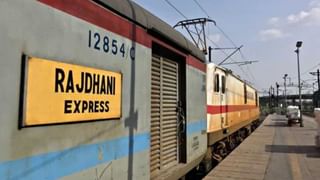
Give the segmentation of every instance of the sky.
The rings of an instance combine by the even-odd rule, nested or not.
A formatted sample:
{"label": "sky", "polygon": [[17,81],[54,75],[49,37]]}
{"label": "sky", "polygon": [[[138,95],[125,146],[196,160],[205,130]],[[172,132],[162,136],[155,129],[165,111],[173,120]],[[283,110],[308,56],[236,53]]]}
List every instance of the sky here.
{"label": "sky", "polygon": [[[280,89],[283,90],[284,78],[284,74],[288,74],[287,82],[298,84],[298,78],[297,55],[294,51],[296,48],[296,41],[304,41],[300,50],[300,65],[301,79],[304,85],[309,87],[303,87],[302,93],[312,93],[313,87],[312,87],[316,77],[309,74],[309,72],[314,71],[320,68],[320,0],[224,0],[167,0],[172,4],[184,15],[189,19],[207,17],[207,13],[211,19],[215,20],[217,24],[222,30],[209,23],[206,26],[207,37],[215,43],[213,44],[209,41],[208,46],[216,47],[215,44],[222,48],[226,48],[243,45],[241,49],[242,54],[238,52],[225,62],[252,61],[259,61],[248,65],[240,66],[236,64],[234,65],[224,65],[224,67],[230,69],[242,78],[249,82],[263,94],[267,92],[271,85],[274,87],[277,81],[280,85]],[[152,13],[172,26],[184,19],[181,15],[164,0],[158,0],[154,1],[146,0],[133,0],[138,4]],[[217,64],[223,60],[226,56],[221,50],[212,50],[212,56],[213,62]],[[293,94],[299,92],[297,87],[289,87],[287,94]],[[187,35],[185,30],[180,28],[175,28],[180,32]],[[230,54],[234,50],[225,50],[226,54]],[[198,2],[204,11],[195,3]],[[317,90],[317,83],[314,87]],[[227,38],[223,33],[227,34]]]}

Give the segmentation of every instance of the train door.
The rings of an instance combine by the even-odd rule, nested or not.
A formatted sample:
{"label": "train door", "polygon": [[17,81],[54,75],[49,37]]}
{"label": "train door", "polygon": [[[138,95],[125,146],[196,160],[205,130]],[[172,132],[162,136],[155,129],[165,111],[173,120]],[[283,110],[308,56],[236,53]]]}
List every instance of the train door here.
{"label": "train door", "polygon": [[[179,64],[173,60],[153,54],[152,56],[151,77],[151,134],[150,167],[151,178],[160,172],[176,165],[181,161],[181,143],[183,140],[180,133],[181,125],[185,126],[184,115],[179,91],[180,87],[179,86],[181,79],[179,76]],[[186,129],[183,126],[182,129]]]}
{"label": "train door", "polygon": [[218,93],[218,100],[220,119],[221,124],[221,128],[222,128],[224,133],[228,132],[227,131],[227,129],[226,129],[228,125],[227,117],[226,115],[228,107],[227,108],[226,83],[226,74],[223,70],[219,69],[216,69],[215,74],[215,85],[216,90]]}

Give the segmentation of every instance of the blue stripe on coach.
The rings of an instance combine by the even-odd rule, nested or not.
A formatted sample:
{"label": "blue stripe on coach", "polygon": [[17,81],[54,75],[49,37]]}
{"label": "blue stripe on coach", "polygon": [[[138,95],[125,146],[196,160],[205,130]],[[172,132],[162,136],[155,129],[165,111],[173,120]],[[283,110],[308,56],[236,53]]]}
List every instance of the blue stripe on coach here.
{"label": "blue stripe on coach", "polygon": [[187,123],[187,135],[190,135],[194,133],[201,132],[203,130],[205,130],[206,132],[207,127],[207,123],[206,125],[207,121],[205,120],[199,120],[197,121],[192,121]]}
{"label": "blue stripe on coach", "polygon": [[[48,180],[55,179],[75,173],[95,166],[107,162],[129,156],[129,137],[122,137],[115,139],[106,141],[95,144],[83,145],[60,151],[47,153],[10,161],[0,162],[0,179],[13,179],[17,180],[19,179],[23,180],[44,179]],[[133,145],[132,154],[147,150],[150,148],[150,134],[147,133],[135,135],[133,138]]]}

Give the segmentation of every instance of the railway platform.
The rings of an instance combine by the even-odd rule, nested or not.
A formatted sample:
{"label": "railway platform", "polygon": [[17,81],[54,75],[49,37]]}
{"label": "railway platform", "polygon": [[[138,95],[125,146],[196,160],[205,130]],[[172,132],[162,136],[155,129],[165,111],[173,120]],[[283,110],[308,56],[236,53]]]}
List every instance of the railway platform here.
{"label": "railway platform", "polygon": [[239,180],[241,179],[252,180],[315,180],[320,179],[320,149],[315,144],[315,137],[317,133],[317,124],[313,118],[304,116],[304,127],[300,127],[297,123],[289,127],[287,124],[287,119],[283,116],[274,114],[266,117],[262,124],[242,143],[204,178],[204,180]]}

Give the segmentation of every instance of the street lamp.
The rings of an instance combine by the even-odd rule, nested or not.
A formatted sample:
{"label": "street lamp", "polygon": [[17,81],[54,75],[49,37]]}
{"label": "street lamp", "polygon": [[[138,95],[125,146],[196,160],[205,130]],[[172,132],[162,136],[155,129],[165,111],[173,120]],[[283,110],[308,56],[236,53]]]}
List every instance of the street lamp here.
{"label": "street lamp", "polygon": [[302,45],[302,41],[297,41],[296,44],[297,49],[293,52],[296,52],[297,53],[297,57],[298,71],[298,79],[299,95],[299,101],[300,117],[300,127],[301,127],[305,126],[303,125],[302,112],[302,107],[301,92],[300,76],[300,70],[299,55],[299,49]]}

